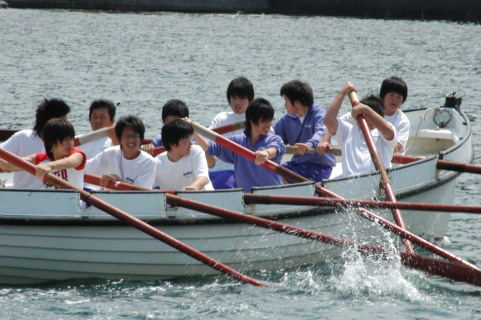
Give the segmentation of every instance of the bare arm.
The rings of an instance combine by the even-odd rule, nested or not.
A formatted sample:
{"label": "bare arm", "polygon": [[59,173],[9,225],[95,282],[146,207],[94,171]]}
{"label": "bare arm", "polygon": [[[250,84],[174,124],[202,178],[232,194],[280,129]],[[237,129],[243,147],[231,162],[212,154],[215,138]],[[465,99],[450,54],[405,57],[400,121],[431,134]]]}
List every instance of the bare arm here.
{"label": "bare arm", "polygon": [[323,136],[321,140],[318,145],[317,144],[316,151],[320,154],[325,154],[328,150],[332,149],[332,147],[329,142],[330,137],[331,138],[330,134],[326,131]]}
{"label": "bare arm", "polygon": [[347,82],[344,86],[339,92],[328,108],[324,117],[323,121],[330,133],[334,134],[337,132],[338,124],[337,116],[342,105],[343,99],[352,91],[357,91],[355,87],[351,82]]}
{"label": "bare arm", "polygon": [[391,125],[381,116],[368,106],[363,104],[359,104],[353,108],[352,112],[352,116],[356,119],[358,115],[363,114],[368,121],[376,128],[377,128],[384,138],[390,141],[394,138],[395,133]]}

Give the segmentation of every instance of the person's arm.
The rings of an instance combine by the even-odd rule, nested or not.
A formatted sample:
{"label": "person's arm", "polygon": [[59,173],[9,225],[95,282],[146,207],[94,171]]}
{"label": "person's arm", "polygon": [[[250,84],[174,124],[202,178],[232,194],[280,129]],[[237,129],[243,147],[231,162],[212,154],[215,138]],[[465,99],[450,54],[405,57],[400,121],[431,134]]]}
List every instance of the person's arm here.
{"label": "person's arm", "polygon": [[109,128],[107,132],[108,136],[111,140],[112,141],[112,145],[115,146],[120,144],[120,142],[117,137],[115,130],[115,125],[114,125],[110,127]]}
{"label": "person's arm", "polygon": [[57,171],[72,168],[76,168],[86,163],[86,155],[82,152],[74,152],[66,158],[61,159],[40,164],[36,165],[36,176],[42,179],[51,171],[56,170]]}
{"label": "person's arm", "polygon": [[338,122],[337,117],[343,101],[346,95],[347,95],[352,91],[357,91],[355,87],[351,82],[347,82],[344,86],[339,92],[328,108],[324,117],[323,121],[330,133],[334,135],[337,131],[338,126]]}
{"label": "person's arm", "polygon": [[256,157],[255,159],[255,163],[258,165],[260,165],[264,163],[268,160],[275,158],[277,156],[277,152],[276,148],[272,147],[261,150],[257,150],[255,153]]}
{"label": "person's arm", "polygon": [[318,145],[317,144],[316,150],[319,154],[323,154],[327,153],[327,151],[332,149],[332,147],[329,141],[331,137],[329,133],[326,131],[323,136],[321,140]]}
{"label": "person's arm", "polygon": [[352,109],[352,116],[356,119],[358,115],[363,114],[367,120],[371,122],[374,127],[377,128],[382,135],[386,140],[391,141],[395,137],[395,133],[392,126],[381,116],[368,106],[363,104],[359,104]]}
{"label": "person's arm", "polygon": [[[0,169],[6,172],[19,171],[23,170],[22,169],[0,158]],[[32,154],[32,155],[24,157],[21,158],[33,164],[35,164],[35,160],[36,154]]]}
{"label": "person's arm", "polygon": [[188,186],[186,186],[182,189],[187,190],[202,190],[209,181],[209,180],[207,177],[203,176],[198,176],[193,183]]}
{"label": "person's arm", "polygon": [[205,151],[207,151],[209,147],[209,144],[207,140],[202,136],[198,133],[196,132],[195,131],[193,135],[197,145],[198,145]]}

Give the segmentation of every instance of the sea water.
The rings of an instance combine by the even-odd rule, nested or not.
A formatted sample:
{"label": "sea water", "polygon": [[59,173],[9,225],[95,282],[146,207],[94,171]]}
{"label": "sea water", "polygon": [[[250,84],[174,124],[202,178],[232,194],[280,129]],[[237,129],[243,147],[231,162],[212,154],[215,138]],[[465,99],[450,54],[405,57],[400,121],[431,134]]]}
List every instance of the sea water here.
{"label": "sea water", "polygon": [[[285,109],[279,91],[282,84],[293,79],[308,81],[313,88],[316,102],[326,108],[347,80],[357,85],[359,96],[378,92],[382,79],[394,75],[402,77],[409,85],[409,95],[403,109],[442,105],[446,94],[454,92],[463,97],[463,106],[473,125],[474,163],[479,163],[481,126],[479,121],[481,78],[481,25],[438,21],[386,20],[299,16],[151,13],[77,12],[58,10],[28,10],[0,9],[0,127],[4,129],[32,128],[36,106],[43,98],[62,97],[72,108],[70,118],[79,134],[89,132],[88,107],[92,100],[103,97],[118,102],[117,117],[132,114],[140,116],[146,125],[146,137],[154,137],[161,129],[161,107],[168,99],[177,98],[187,102],[193,120],[208,125],[215,114],[228,109],[225,92],[229,81],[240,75],[248,77],[254,84],[256,96],[267,98],[275,106],[277,120]],[[451,319],[481,319],[481,288],[455,282],[402,268],[399,261],[379,262],[359,259],[354,252],[347,251],[341,259],[294,270],[258,271],[248,274],[271,285],[266,289],[239,284],[223,276],[183,278],[171,281],[86,280],[58,282],[35,286],[0,286],[0,319]],[[481,215],[453,214],[442,248],[481,266]],[[455,202],[460,205],[481,205],[480,176],[464,174],[458,180]],[[346,100],[342,112],[350,109]]]}

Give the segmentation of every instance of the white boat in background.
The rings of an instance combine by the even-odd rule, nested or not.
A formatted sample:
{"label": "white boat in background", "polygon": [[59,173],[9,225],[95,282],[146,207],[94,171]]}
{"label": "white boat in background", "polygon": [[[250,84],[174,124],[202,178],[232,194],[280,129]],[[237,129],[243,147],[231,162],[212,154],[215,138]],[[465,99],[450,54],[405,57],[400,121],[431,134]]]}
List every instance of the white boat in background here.
{"label": "white boat in background", "polygon": [[[44,191],[3,188],[0,192],[0,284],[29,284],[76,278],[95,278],[151,280],[168,279],[185,276],[216,274],[215,270],[93,207],[81,203],[78,192],[67,190]],[[314,264],[341,255],[341,249],[317,242],[221,218],[191,210],[167,205],[165,192],[119,191],[95,191],[98,197],[219,261],[239,271],[258,270],[276,270]],[[470,164],[473,158],[470,123],[457,102],[447,107],[404,111],[412,123],[408,148],[408,155],[424,156],[424,159],[388,170],[393,189],[399,202],[453,204],[456,180],[460,173],[437,169],[437,158]],[[348,212],[340,212],[331,208],[293,205],[248,205],[244,203],[242,189],[196,192],[178,192],[179,196],[242,213],[281,221],[290,225],[360,242],[381,244],[392,235],[370,222]],[[346,199],[384,199],[379,174],[374,172],[353,177],[328,180],[323,183],[327,189]],[[427,239],[444,238],[448,225],[450,213],[403,211],[403,216],[408,230]],[[315,196],[315,188],[311,182],[274,187],[253,188],[252,193],[297,196]],[[381,210],[379,214],[391,220],[391,211]]]}

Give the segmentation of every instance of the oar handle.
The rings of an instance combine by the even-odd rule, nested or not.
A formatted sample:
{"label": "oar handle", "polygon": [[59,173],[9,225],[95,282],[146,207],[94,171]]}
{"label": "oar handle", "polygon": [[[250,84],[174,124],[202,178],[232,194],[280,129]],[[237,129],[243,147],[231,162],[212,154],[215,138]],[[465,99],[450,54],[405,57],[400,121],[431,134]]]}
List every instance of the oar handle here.
{"label": "oar handle", "polygon": [[101,139],[108,136],[109,135],[109,131],[115,130],[115,126],[110,126],[112,127],[108,127],[97,130],[94,131],[86,134],[75,137],[74,141],[74,145],[76,146],[83,145],[87,143]]}
{"label": "oar handle", "polygon": [[[295,154],[293,155],[299,154],[299,147],[297,146],[291,145],[287,145],[286,148],[286,154]],[[337,156],[341,156],[341,150],[339,147],[335,146],[333,147],[330,148],[332,149],[327,149],[326,152],[333,155]],[[311,148],[306,152],[304,153],[308,154],[312,154],[316,152],[316,150],[312,148]]]}

